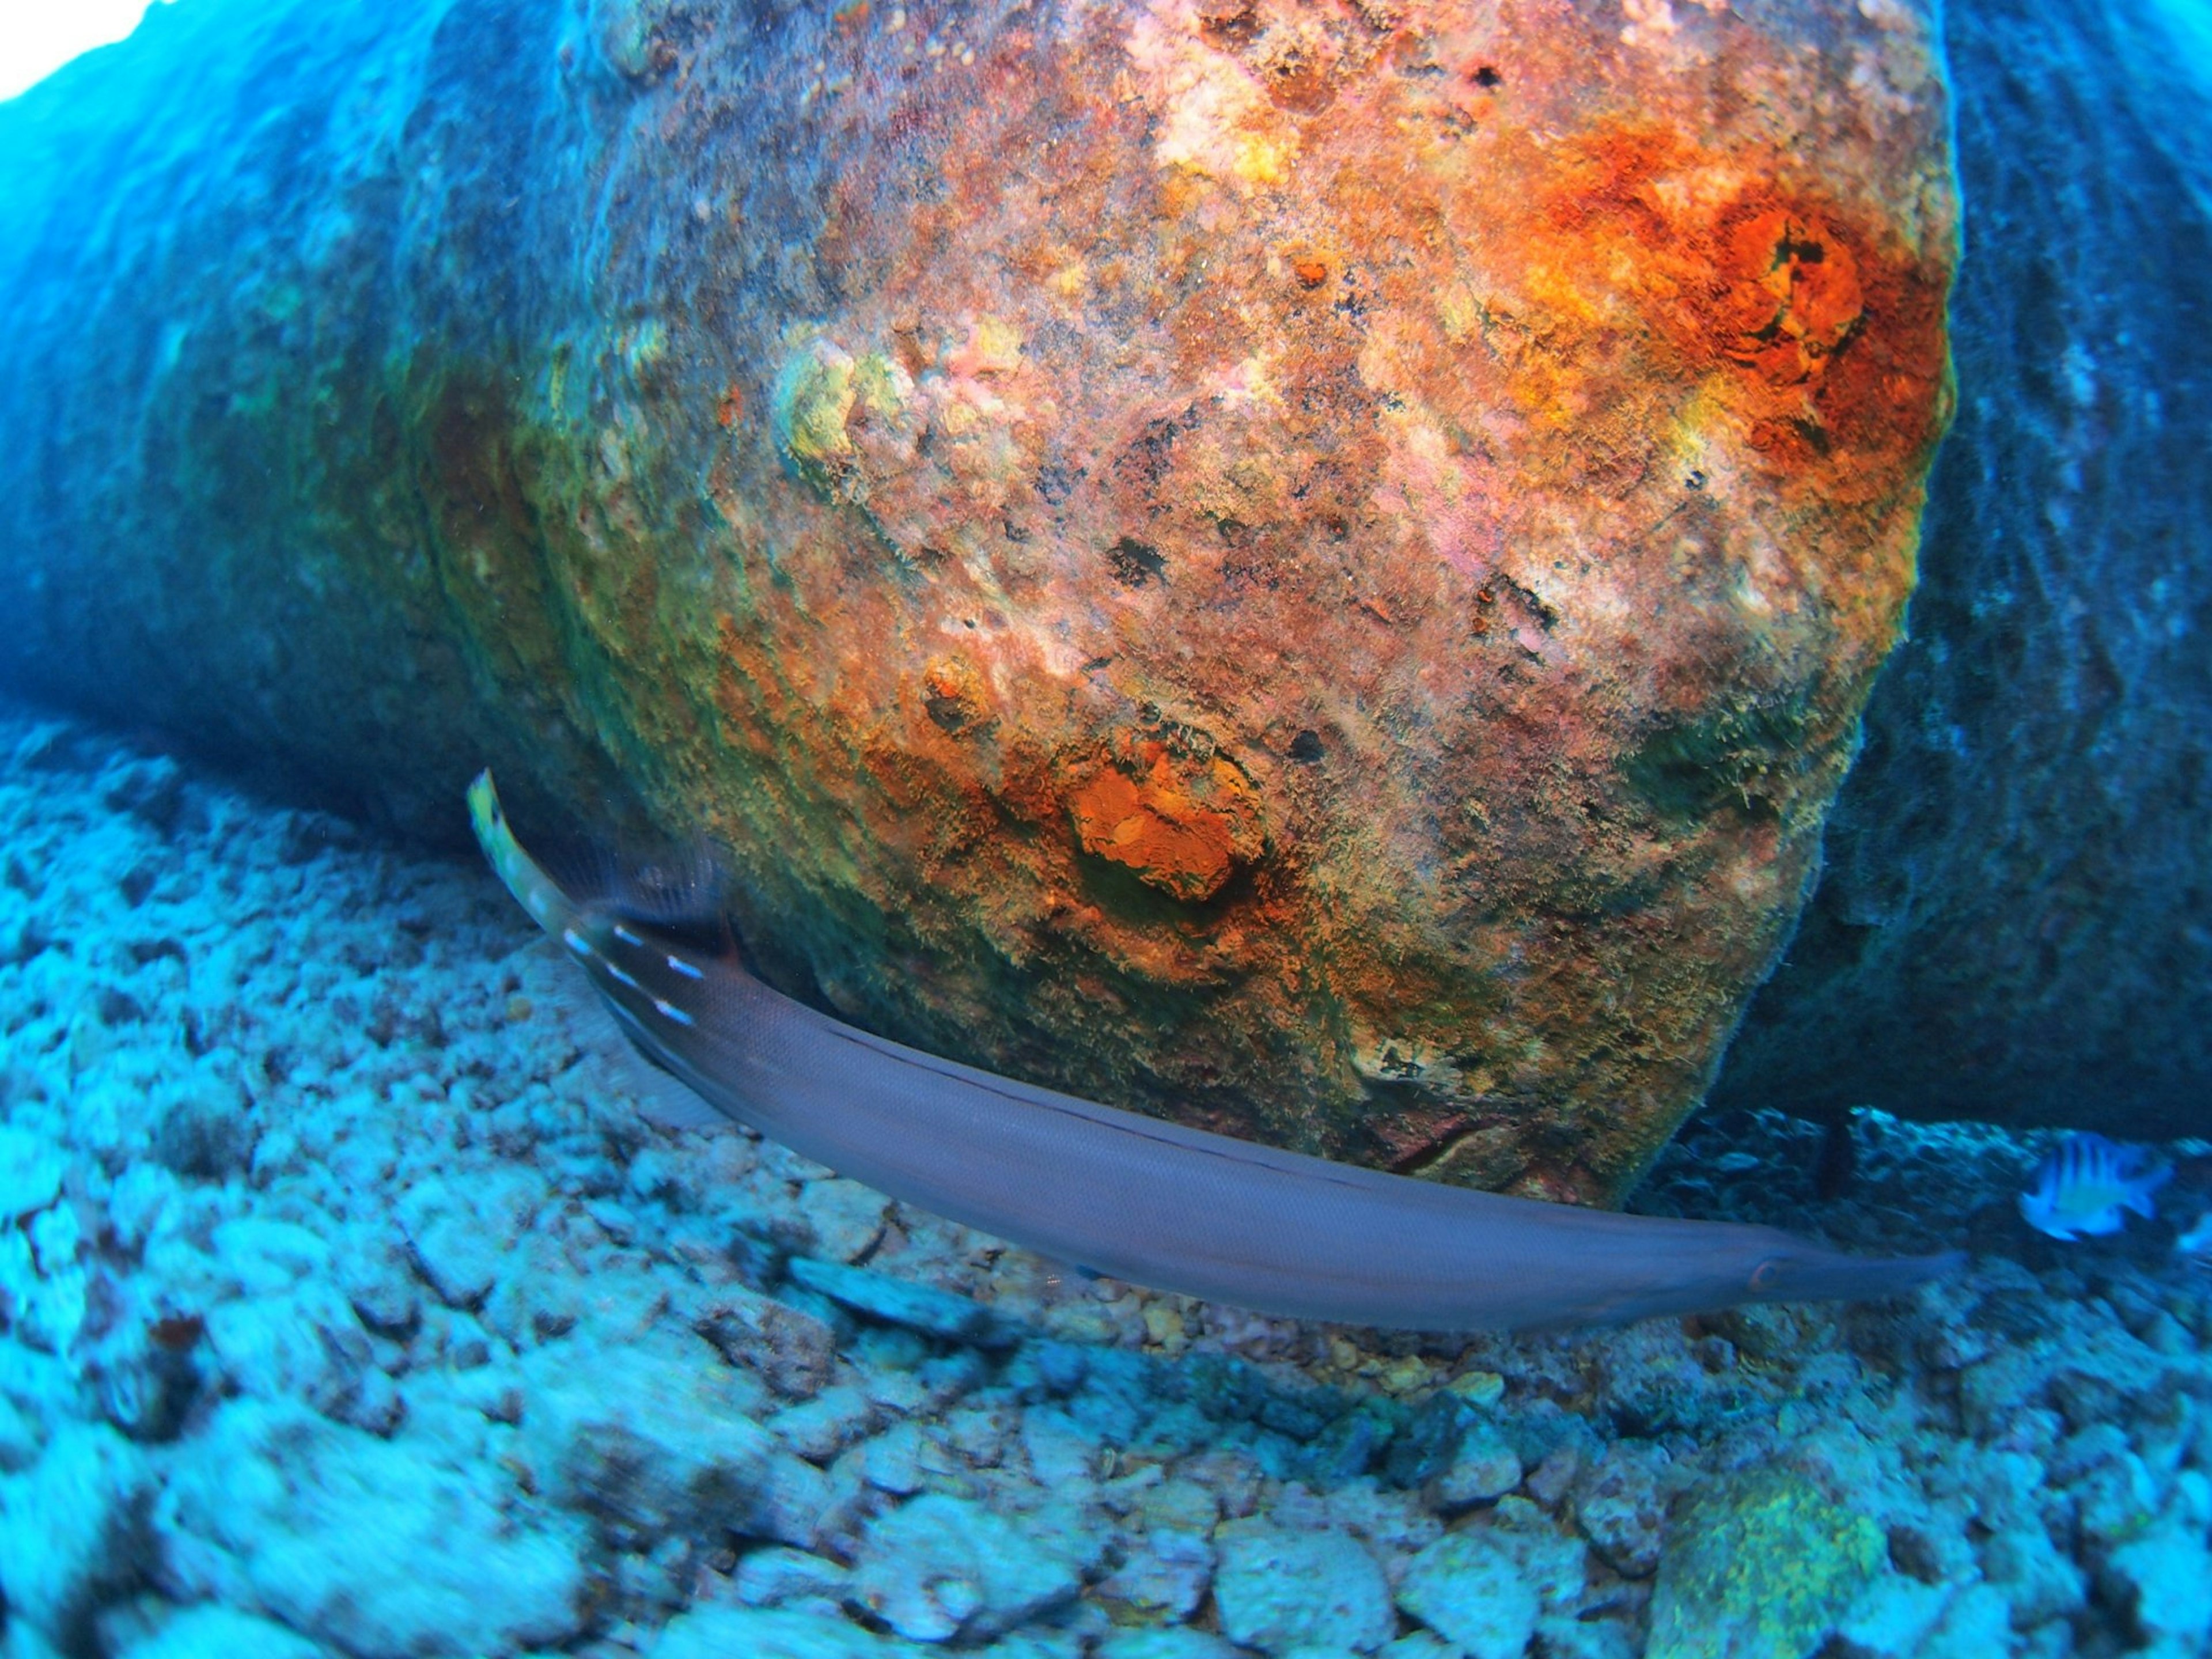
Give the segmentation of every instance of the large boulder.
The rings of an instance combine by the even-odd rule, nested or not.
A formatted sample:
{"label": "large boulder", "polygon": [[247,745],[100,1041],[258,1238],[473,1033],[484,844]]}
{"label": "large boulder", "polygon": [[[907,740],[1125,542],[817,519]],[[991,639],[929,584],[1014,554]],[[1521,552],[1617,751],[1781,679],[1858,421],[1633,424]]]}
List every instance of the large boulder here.
{"label": "large boulder", "polygon": [[519,804],[609,833],[706,831],[733,849],[739,919],[774,980],[908,1042],[1120,1103],[1336,1156],[1585,1200],[1617,1196],[1693,1104],[1791,921],[1912,580],[1924,473],[1948,406],[1943,309],[1954,246],[1945,97],[1927,8],[1911,0],[1565,5],[1559,0],[1068,0],[843,6],[630,0],[532,7],[474,0],[191,0],[0,112],[0,296],[13,326],[0,398],[0,587],[17,684],[252,756],[412,829],[458,824],[461,782],[489,760]]}
{"label": "large boulder", "polygon": [[1966,217],[1966,250],[1951,312],[1961,398],[1933,477],[1911,636],[1887,668],[1867,714],[1867,743],[1829,823],[1826,870],[1785,964],[1759,996],[1729,1058],[1717,1099],[1832,1112],[1865,1103],[1910,1116],[2091,1127],[2132,1135],[2212,1134],[2212,467],[2204,457],[2212,423],[2212,17],[2187,0],[2051,8],[2029,0],[1966,0],[1944,8]]}

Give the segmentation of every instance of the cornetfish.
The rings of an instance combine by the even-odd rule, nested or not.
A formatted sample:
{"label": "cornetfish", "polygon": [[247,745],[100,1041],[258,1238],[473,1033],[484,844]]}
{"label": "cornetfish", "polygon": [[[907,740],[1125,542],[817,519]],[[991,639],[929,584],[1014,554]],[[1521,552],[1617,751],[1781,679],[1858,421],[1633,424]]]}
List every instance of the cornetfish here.
{"label": "cornetfish", "polygon": [[477,839],[508,890],[585,971],[636,1047],[721,1112],[810,1158],[902,1201],[1099,1273],[1273,1316],[1437,1333],[1554,1328],[1723,1309],[1747,1302],[1870,1297],[1904,1291],[1956,1267],[1960,1255],[1859,1259],[1768,1227],[1624,1215],[1484,1192],[1343,1164],[1173,1124],[1002,1077],[890,1042],[819,1012],[615,901],[574,899],[523,850],[507,825],[487,771],[467,795]]}

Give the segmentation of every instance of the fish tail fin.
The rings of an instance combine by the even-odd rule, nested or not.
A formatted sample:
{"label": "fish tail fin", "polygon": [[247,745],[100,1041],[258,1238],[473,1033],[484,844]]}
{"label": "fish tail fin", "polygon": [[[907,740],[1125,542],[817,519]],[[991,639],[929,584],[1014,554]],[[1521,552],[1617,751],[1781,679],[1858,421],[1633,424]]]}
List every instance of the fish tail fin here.
{"label": "fish tail fin", "polygon": [[557,935],[574,922],[578,908],[557,883],[520,846],[507,820],[489,769],[479,773],[468,787],[467,799],[472,828],[489,863],[512,895],[547,933]]}
{"label": "fish tail fin", "polygon": [[[488,769],[471,782],[467,797],[472,827],[494,871],[529,914],[581,967],[619,1028],[643,1058],[683,1083],[691,1084],[698,1074],[687,1060],[688,1041],[707,1009],[717,967],[641,918],[632,927],[620,899],[590,898],[580,903],[520,847],[508,825]],[[677,1127],[699,1128],[715,1118],[702,1099],[690,1106],[648,1115]]]}
{"label": "fish tail fin", "polygon": [[2162,1164],[2134,1182],[2122,1201],[2127,1208],[2147,1218],[2154,1218],[2155,1212],[2154,1194],[2171,1179],[2173,1172],[2171,1165]]}

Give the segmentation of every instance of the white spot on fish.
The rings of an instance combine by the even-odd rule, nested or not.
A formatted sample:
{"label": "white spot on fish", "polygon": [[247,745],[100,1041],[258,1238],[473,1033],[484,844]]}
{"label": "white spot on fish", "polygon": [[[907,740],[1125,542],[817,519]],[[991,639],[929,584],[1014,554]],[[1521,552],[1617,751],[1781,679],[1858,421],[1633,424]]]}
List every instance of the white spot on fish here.
{"label": "white spot on fish", "polygon": [[687,1027],[696,1024],[690,1013],[655,997],[653,1003],[655,1009],[665,1018]]}
{"label": "white spot on fish", "polygon": [[605,964],[607,973],[620,983],[633,990],[642,990],[641,987],[637,980],[618,966],[610,962]]}
{"label": "white spot on fish", "polygon": [[613,925],[613,931],[617,938],[624,943],[635,946],[641,946],[644,940],[619,922]]}
{"label": "white spot on fish", "polygon": [[697,967],[670,953],[665,956],[666,965],[672,970],[693,980],[703,980],[703,971]]}
{"label": "white spot on fish", "polygon": [[593,954],[592,947],[588,942],[573,928],[564,928],[562,936],[563,941],[574,953],[581,957],[588,957]]}

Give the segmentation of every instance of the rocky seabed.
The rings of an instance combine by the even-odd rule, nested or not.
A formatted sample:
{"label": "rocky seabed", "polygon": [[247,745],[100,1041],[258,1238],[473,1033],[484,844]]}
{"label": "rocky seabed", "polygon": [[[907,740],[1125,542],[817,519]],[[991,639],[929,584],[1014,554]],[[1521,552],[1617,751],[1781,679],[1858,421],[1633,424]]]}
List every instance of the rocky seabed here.
{"label": "rocky seabed", "polygon": [[[337,821],[274,807],[83,726],[14,710],[0,717],[0,1595],[5,1658],[277,1659],[641,1654],[654,1659],[1339,1659],[1922,1658],[2212,1653],[2212,1276],[2175,1255],[2168,1220],[2074,1247],[2030,1234],[2012,1205],[2039,1140],[1859,1114],[1857,1173],[1840,1199],[1815,1194],[1812,1128],[1771,1110],[1693,1124],[1643,1188],[1638,1208],[1782,1222],[1866,1249],[1970,1246],[1972,1271],[1899,1305],[1772,1308],[1547,1338],[1413,1338],[1268,1321],[1083,1275],[901,1206],[744,1133],[673,1127],[670,1100],[484,869],[375,845]],[[2179,1145],[2165,1209],[2185,1225],[2212,1200],[2204,1146]]]}

